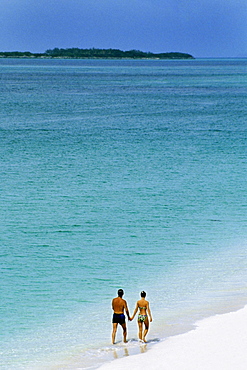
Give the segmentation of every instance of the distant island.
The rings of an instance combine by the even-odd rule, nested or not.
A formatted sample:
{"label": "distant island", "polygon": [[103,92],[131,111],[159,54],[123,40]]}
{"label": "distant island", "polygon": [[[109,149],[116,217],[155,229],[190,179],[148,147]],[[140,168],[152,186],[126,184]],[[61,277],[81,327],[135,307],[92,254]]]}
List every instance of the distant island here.
{"label": "distant island", "polygon": [[137,50],[124,51],[117,49],[99,49],[93,48],[89,49],[69,48],[65,49],[57,48],[45,50],[45,53],[37,53],[13,51],[14,52],[0,52],[0,58],[58,58],[81,59],[195,59],[192,55],[186,53],[174,52],[160,53],[144,52]]}

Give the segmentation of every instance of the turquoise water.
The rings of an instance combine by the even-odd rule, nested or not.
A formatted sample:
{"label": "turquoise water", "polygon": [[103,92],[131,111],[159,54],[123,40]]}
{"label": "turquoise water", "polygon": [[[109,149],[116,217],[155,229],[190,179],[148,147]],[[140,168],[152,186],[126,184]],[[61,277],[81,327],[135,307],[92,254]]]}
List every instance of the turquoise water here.
{"label": "turquoise water", "polygon": [[151,343],[183,330],[199,318],[246,303],[247,259],[246,196],[247,60],[134,61],[88,60],[34,60],[2,59],[0,63],[0,147],[1,169],[0,178],[1,220],[0,224],[1,286],[1,348],[0,365],[2,369],[72,369],[95,368],[103,362],[139,351],[136,322],[128,324],[130,342],[127,348],[121,345],[121,330],[115,350],[110,344],[111,330],[111,301],[119,287],[123,288],[131,312],[142,289],[147,291],[154,318],[148,338]]}

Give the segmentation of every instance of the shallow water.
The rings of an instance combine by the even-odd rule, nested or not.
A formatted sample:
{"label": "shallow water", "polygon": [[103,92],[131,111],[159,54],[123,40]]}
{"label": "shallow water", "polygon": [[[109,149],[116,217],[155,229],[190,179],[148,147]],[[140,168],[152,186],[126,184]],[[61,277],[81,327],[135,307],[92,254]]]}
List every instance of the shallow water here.
{"label": "shallow water", "polygon": [[[111,300],[120,286],[123,290],[132,312],[141,290],[147,291],[154,318],[148,338],[154,342],[188,327],[195,319],[242,303],[246,297],[246,174],[247,60],[134,61],[88,60],[36,60],[2,59],[0,63],[1,83],[0,87],[1,219],[0,227],[1,259],[1,369],[63,368],[67,369],[93,367],[113,357],[126,355],[126,348],[119,343],[114,350],[110,344],[111,318]],[[130,323],[128,354],[140,350],[137,342],[136,323]],[[119,330],[118,343],[122,339]]]}

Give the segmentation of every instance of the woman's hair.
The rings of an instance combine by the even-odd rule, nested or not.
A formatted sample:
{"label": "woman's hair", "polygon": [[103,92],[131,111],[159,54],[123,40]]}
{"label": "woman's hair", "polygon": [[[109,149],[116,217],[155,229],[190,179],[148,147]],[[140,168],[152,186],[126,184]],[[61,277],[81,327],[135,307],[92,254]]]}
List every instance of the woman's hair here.
{"label": "woman's hair", "polygon": [[141,297],[145,298],[146,297],[146,293],[147,292],[143,291],[140,293]]}

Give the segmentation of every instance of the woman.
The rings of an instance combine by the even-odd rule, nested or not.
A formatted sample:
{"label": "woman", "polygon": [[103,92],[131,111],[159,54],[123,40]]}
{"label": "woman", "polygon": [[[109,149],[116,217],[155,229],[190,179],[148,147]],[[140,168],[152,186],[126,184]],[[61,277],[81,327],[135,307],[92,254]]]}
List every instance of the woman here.
{"label": "woman", "polygon": [[[151,311],[149,306],[149,302],[144,298],[146,298],[146,294],[143,290],[140,295],[141,295],[141,300],[137,301],[135,310],[130,320],[133,320],[139,308],[138,320],[139,334],[139,339],[143,341],[144,342],[146,342],[146,337],[149,327],[149,320],[150,317],[150,322],[152,322],[152,318]],[[143,325],[144,323],[145,328],[143,332]],[[149,319],[148,316],[148,314],[149,315]]]}

